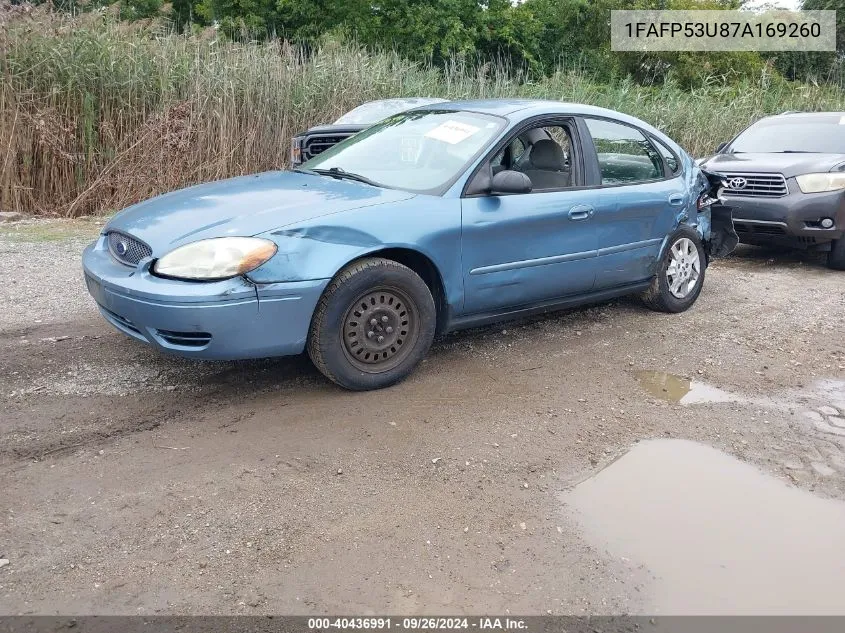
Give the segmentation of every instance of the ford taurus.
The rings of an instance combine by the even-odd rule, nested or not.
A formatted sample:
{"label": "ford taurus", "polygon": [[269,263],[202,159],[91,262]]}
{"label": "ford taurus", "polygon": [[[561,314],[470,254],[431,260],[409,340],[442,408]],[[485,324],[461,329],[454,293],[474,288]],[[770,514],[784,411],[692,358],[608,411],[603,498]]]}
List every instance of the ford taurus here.
{"label": "ford taurus", "polygon": [[345,388],[360,390],[386,387],[406,377],[426,354],[437,333],[637,292],[652,309],[676,313],[691,307],[701,291],[709,258],[730,252],[736,243],[729,209],[717,203],[718,176],[709,178],[677,144],[647,123],[620,113],[585,105],[529,100],[487,100],[433,104],[395,115],[326,150],[293,171],[265,173],[199,185],[140,202],[113,217],[82,256],[87,286],[106,321],[125,334],[163,351],[196,358],[237,359],[308,353],[322,374]]}

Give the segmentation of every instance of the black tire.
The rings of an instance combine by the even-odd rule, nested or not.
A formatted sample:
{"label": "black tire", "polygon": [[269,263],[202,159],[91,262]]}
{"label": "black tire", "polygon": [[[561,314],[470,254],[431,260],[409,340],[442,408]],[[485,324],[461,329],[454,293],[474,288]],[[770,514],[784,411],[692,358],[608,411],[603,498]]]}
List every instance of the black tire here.
{"label": "black tire", "polygon": [[838,240],[833,241],[831,250],[828,254],[828,267],[835,270],[845,270],[845,236],[844,236]]}
{"label": "black tire", "polygon": [[[668,242],[668,246],[662,257],[656,274],[649,289],[644,292],[641,297],[646,306],[653,310],[670,313],[678,313],[686,310],[694,304],[700,293],[704,282],[706,266],[706,255],[698,233],[690,227],[682,226],[672,234]],[[697,251],[699,265],[697,278],[685,296],[681,297],[672,292],[667,274],[669,267],[673,260],[673,248],[679,244],[689,244],[682,240],[689,240]]]}
{"label": "black tire", "polygon": [[354,262],[339,272],[324,291],[312,318],[307,345],[309,356],[318,370],[335,383],[349,390],[364,390],[379,389],[398,383],[410,374],[428,352],[434,337],[436,324],[436,308],[431,292],[421,278],[409,268],[397,262],[381,258],[368,258]]}

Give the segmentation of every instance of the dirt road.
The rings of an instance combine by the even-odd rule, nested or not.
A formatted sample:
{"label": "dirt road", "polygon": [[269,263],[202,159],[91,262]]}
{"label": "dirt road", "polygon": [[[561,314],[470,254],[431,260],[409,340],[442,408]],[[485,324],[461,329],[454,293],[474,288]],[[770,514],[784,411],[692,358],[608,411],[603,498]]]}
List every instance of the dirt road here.
{"label": "dirt road", "polygon": [[[565,501],[568,488],[594,475],[644,438],[686,438],[723,451],[815,497],[845,499],[845,274],[827,271],[815,256],[783,256],[748,247],[708,270],[704,293],[691,311],[673,316],[652,313],[631,299],[463,333],[438,342],[421,368],[404,384],[376,393],[347,393],[326,382],[304,358],[238,363],[193,363],[163,357],[109,329],[84,291],[79,261],[82,247],[98,227],[90,222],[67,225],[37,223],[0,230],[0,476],[3,480],[0,529],[0,609],[1,613],[358,613],[610,613],[672,610],[659,601],[655,568],[592,537]],[[840,546],[828,531],[831,553]]]}

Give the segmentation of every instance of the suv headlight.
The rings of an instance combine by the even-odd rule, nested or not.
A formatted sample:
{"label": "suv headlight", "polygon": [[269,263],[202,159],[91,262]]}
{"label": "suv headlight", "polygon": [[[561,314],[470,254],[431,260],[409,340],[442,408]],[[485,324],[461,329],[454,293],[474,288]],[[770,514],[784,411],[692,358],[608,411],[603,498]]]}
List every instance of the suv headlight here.
{"label": "suv headlight", "polygon": [[224,237],[198,241],[179,247],[162,257],[154,264],[153,271],[157,274],[178,279],[199,280],[218,280],[244,274],[260,266],[276,254],[277,248],[275,243],[267,239],[248,237]]}
{"label": "suv headlight", "polygon": [[832,191],[845,189],[845,172],[836,172],[832,173],[816,173],[801,175],[796,177],[797,184],[803,193],[812,193]]}

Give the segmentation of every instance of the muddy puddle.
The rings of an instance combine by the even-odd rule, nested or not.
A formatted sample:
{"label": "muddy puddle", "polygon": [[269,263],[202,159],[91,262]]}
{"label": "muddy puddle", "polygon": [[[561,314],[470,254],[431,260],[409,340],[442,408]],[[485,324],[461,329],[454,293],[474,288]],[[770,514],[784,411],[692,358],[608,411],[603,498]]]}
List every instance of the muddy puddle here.
{"label": "muddy puddle", "polygon": [[745,400],[741,397],[700,382],[688,380],[679,376],[659,371],[644,370],[634,372],[641,386],[652,396],[675,403],[684,404],[695,404],[715,402],[740,402]]}
{"label": "muddy puddle", "polygon": [[789,486],[716,449],[685,440],[651,440],[640,443],[602,471],[564,494],[564,507],[580,527],[587,541],[649,579],[645,584],[646,612],[665,614],[845,614],[845,503],[823,499]]}
{"label": "muddy puddle", "polygon": [[633,371],[633,373],[640,385],[649,395],[675,404],[690,405],[713,403],[728,403],[751,406],[762,409],[787,411],[791,413],[800,412],[801,418],[822,432],[845,437],[845,381],[833,379],[817,380],[802,389],[775,395],[746,395],[726,391],[705,383],[687,379],[667,372],[648,370]]}

